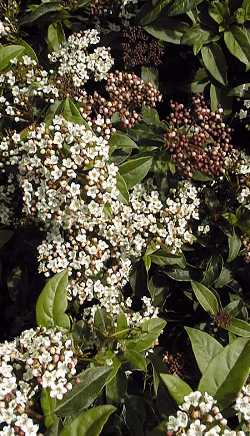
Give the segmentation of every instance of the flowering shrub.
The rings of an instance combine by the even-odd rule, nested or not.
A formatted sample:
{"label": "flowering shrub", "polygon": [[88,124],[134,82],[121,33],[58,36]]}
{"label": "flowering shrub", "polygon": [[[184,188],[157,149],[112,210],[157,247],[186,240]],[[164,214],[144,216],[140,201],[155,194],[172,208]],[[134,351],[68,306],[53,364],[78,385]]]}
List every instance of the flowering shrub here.
{"label": "flowering shrub", "polygon": [[249,346],[250,182],[250,165],[248,145],[250,44],[249,39],[249,1],[155,0],[0,0],[0,303],[1,307],[0,352],[0,435],[148,436],[201,435],[246,436],[249,432]]}

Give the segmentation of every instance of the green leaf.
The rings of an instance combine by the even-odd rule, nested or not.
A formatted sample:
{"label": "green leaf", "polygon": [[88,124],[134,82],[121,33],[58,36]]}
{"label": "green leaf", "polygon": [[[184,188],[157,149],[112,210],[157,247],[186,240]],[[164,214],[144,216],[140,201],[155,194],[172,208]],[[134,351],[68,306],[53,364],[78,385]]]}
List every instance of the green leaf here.
{"label": "green leaf", "polygon": [[143,120],[146,124],[150,125],[154,125],[156,126],[160,124],[160,119],[157,110],[149,107],[147,106],[143,106],[142,110],[142,114]]}
{"label": "green leaf", "polygon": [[241,337],[250,338],[250,324],[246,321],[236,318],[232,318],[230,323],[229,326],[226,326],[225,329],[230,332],[236,335]]}
{"label": "green leaf", "polygon": [[169,253],[162,249],[161,249],[150,255],[151,261],[155,264],[159,266],[172,265],[170,266],[176,265],[180,267],[181,268],[185,268],[186,264],[186,263],[185,259],[183,255],[174,255]]}
{"label": "green leaf", "polygon": [[120,311],[120,312],[117,318],[117,323],[116,332],[120,332],[126,330],[128,328],[128,324],[126,316],[123,311]]}
{"label": "green leaf", "polygon": [[138,352],[144,351],[154,346],[155,342],[158,338],[162,331],[166,325],[166,321],[159,318],[153,318],[149,320],[145,320],[141,325],[142,332],[140,334],[138,338],[132,339],[124,340],[125,345],[126,345],[128,350],[134,350]]}
{"label": "green leaf", "polygon": [[108,402],[119,405],[124,397],[125,397],[127,389],[127,378],[123,369],[122,369],[117,372],[117,374],[110,381],[106,386],[106,396],[108,400]]}
{"label": "green leaf", "polygon": [[136,185],[136,184],[141,182],[146,176],[151,168],[152,164],[152,157],[139,157],[141,158],[137,158],[129,160],[121,165],[119,169],[120,174],[122,175],[129,189]]}
{"label": "green leaf", "polygon": [[159,0],[154,4],[153,8],[148,11],[141,19],[140,21],[140,25],[144,26],[151,23],[156,20],[163,10],[172,0]]}
{"label": "green leaf", "polygon": [[147,368],[147,363],[145,357],[140,353],[134,350],[130,350],[132,349],[125,351],[124,355],[124,359],[126,359],[131,365],[133,369],[135,369],[140,370],[145,372]]}
{"label": "green leaf", "polygon": [[194,8],[204,1],[205,0],[175,0],[169,7],[167,13],[168,11],[168,15],[172,16],[177,15],[184,14],[190,10]]}
{"label": "green leaf", "polygon": [[64,271],[57,274],[48,280],[38,299],[36,306],[36,315],[37,325],[49,328],[54,327],[59,327],[65,329],[70,329],[70,320],[67,314],[65,313],[67,309],[67,295],[68,275],[68,271]]}
{"label": "green leaf", "polygon": [[205,66],[211,75],[221,84],[226,85],[227,81],[227,63],[223,52],[220,46],[216,43],[210,43],[209,45],[202,47],[201,52],[203,61]]}
{"label": "green leaf", "polygon": [[20,25],[30,24],[36,21],[42,17],[47,14],[51,14],[55,12],[58,12],[63,11],[63,7],[57,2],[53,1],[49,2],[43,3],[42,4],[38,6],[35,10],[30,13],[26,14],[20,21]]}
{"label": "green leaf", "polygon": [[129,204],[129,193],[127,185],[122,175],[118,173],[117,176],[117,188],[119,192],[120,201],[127,205]]}
{"label": "green leaf", "polygon": [[249,354],[250,350],[250,343],[249,339],[242,338],[238,338],[229,345],[224,348],[223,351],[216,355],[212,361],[209,364],[200,381],[198,389],[202,392],[207,392],[218,400],[218,405],[222,410],[231,405],[247,379],[249,374],[250,364]]}
{"label": "green leaf", "polygon": [[214,21],[218,24],[224,23],[223,22],[224,20],[230,16],[230,11],[229,11],[227,3],[225,1],[224,3],[218,0],[214,1],[209,5],[209,14]]}
{"label": "green leaf", "polygon": [[25,52],[25,47],[22,45],[9,45],[7,46],[0,46],[0,72],[6,70],[10,65],[10,61],[15,58],[20,58]]}
{"label": "green leaf", "polygon": [[25,48],[25,52],[23,54],[27,55],[32,59],[36,61],[38,64],[38,59],[36,54],[33,48],[25,41],[21,39],[18,39],[17,43],[21,45]]}
{"label": "green leaf", "polygon": [[206,286],[210,286],[214,284],[214,283],[219,277],[221,273],[223,266],[223,259],[221,255],[215,255],[217,256],[212,256],[209,260],[206,266],[206,270],[203,275],[202,283]]}
{"label": "green leaf", "polygon": [[49,51],[56,51],[60,48],[61,44],[65,41],[65,36],[63,28],[62,23],[58,22],[59,23],[53,23],[49,25],[48,30],[48,45]]}
{"label": "green leaf", "polygon": [[156,88],[158,89],[159,85],[159,73],[157,69],[152,67],[144,67],[144,65],[141,69],[141,77],[144,82],[153,84],[155,87]]}
{"label": "green leaf", "polygon": [[165,374],[160,374],[161,379],[171,395],[178,405],[183,403],[184,399],[185,396],[189,395],[192,391],[191,387],[186,383],[179,377],[175,375]]}
{"label": "green leaf", "polygon": [[199,368],[202,374],[204,373],[208,366],[210,362],[217,354],[223,350],[223,346],[212,336],[200,330],[188,327],[185,327],[191,342],[193,351]]}
{"label": "green leaf", "polygon": [[186,45],[193,46],[195,56],[199,52],[203,45],[207,42],[211,35],[209,31],[203,29],[198,25],[194,25],[185,32],[182,38],[181,43]]}
{"label": "green leaf", "polygon": [[143,257],[143,260],[147,273],[149,272],[151,265],[152,264],[151,257],[145,254]]}
{"label": "green leaf", "polygon": [[62,110],[63,105],[64,103],[58,100],[57,100],[52,104],[50,105],[47,111],[45,116],[45,120],[44,120],[46,124],[47,125],[49,126],[52,122],[56,114],[60,113]]}
{"label": "green leaf", "polygon": [[114,132],[109,140],[110,150],[111,155],[115,150],[120,149],[125,150],[129,149],[130,150],[139,148],[135,142],[128,136],[123,133],[119,132]]}
{"label": "green leaf", "polygon": [[112,367],[93,367],[95,368],[90,368],[84,371],[79,375],[80,383],[73,387],[73,389],[66,394],[62,400],[58,402],[55,409],[55,413],[59,416],[65,416],[69,417],[73,415],[81,413],[85,409],[89,407],[94,401],[98,397],[106,383],[109,381],[109,377],[112,371]]}
{"label": "green leaf", "polygon": [[247,65],[250,63],[250,42],[248,38],[247,33],[245,29],[237,26],[232,26],[230,30],[231,31],[228,31],[224,32],[224,40],[227,47],[231,54],[237,58],[243,63]]}
{"label": "green leaf", "polygon": [[182,281],[187,282],[191,281],[191,278],[190,273],[188,270],[178,269],[177,268],[165,273],[174,280],[182,282]]}
{"label": "green leaf", "polygon": [[104,426],[108,420],[111,415],[115,412],[116,408],[110,405],[101,405],[103,406],[98,406],[84,412],[79,416],[65,426],[59,436],[99,436],[101,433]]}
{"label": "green leaf", "polygon": [[144,30],[148,32],[148,33],[161,41],[164,41],[170,43],[176,44],[180,44],[184,34],[188,29],[188,25],[183,22],[177,22],[175,19],[164,17],[164,19],[158,21],[150,25],[144,27]]}
{"label": "green leaf", "polygon": [[205,311],[215,316],[219,309],[219,304],[217,299],[213,292],[207,288],[207,287],[200,283],[195,281],[192,281],[191,283],[193,291],[198,301]]}
{"label": "green leaf", "polygon": [[228,235],[228,246],[229,248],[227,262],[232,262],[238,255],[240,251],[241,245],[241,241],[240,239],[235,232],[234,230],[232,235]]}
{"label": "green leaf", "polygon": [[71,99],[67,97],[65,101],[64,100],[63,110],[62,114],[65,119],[70,122],[82,125],[86,125],[85,126],[89,131],[90,129],[90,128],[87,122],[82,116],[80,112],[75,104]]}
{"label": "green leaf", "polygon": [[41,405],[42,409],[45,420],[44,420],[46,428],[50,428],[51,427],[56,423],[57,419],[57,417],[54,412],[56,404],[56,399],[50,397],[50,393],[48,389],[43,389],[41,393],[41,399],[40,397]]}

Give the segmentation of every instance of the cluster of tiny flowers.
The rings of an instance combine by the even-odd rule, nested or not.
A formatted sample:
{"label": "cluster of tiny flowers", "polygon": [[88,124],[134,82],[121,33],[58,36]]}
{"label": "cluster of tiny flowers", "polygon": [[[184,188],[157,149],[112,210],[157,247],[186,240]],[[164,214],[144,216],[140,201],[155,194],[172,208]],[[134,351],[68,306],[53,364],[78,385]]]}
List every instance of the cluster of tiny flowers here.
{"label": "cluster of tiny flowers", "polygon": [[161,64],[164,51],[160,44],[158,40],[154,38],[146,32],[143,28],[136,26],[129,26],[123,30],[122,35],[122,43],[123,61],[125,65],[131,68],[142,65],[157,66]]}
{"label": "cluster of tiny flowers", "polygon": [[110,70],[113,65],[113,60],[111,57],[109,49],[104,47],[97,47],[93,49],[92,46],[97,45],[100,41],[100,36],[97,30],[94,29],[70,35],[67,41],[60,48],[49,55],[49,60],[53,63],[58,63],[58,74],[62,77],[66,75],[72,76],[71,77],[75,87],[82,87],[89,79],[93,79],[96,81],[106,79],[108,71]]}
{"label": "cluster of tiny flowers", "polygon": [[91,13],[96,16],[106,16],[108,15],[113,16],[113,15],[121,18],[125,21],[125,25],[128,20],[132,19],[136,14],[137,8],[139,1],[137,0],[91,0]]}
{"label": "cluster of tiny flowers", "polygon": [[105,120],[109,119],[109,121],[116,112],[120,117],[120,128],[130,128],[141,119],[140,113],[144,104],[145,105],[151,107],[155,107],[157,103],[161,101],[162,97],[160,93],[153,84],[144,82],[141,78],[134,74],[116,71],[108,74],[105,87],[109,97],[108,99],[100,96],[96,91],[93,96],[89,96],[88,103],[90,112],[94,110],[97,113]]}
{"label": "cluster of tiny flowers", "polygon": [[196,391],[184,397],[184,403],[180,406],[176,416],[170,416],[167,423],[167,436],[211,436],[217,436],[221,435],[226,436],[245,436],[244,431],[233,431],[227,428],[227,421],[221,414],[219,409],[216,405],[216,401],[213,397],[206,393],[203,393]]}
{"label": "cluster of tiny flowers", "polygon": [[7,176],[7,181],[2,185],[0,185],[0,205],[1,203],[0,212],[0,224],[4,225],[8,225],[13,224],[14,216],[13,202],[16,189],[15,185],[13,181],[14,180],[14,176],[10,174],[11,175]]}
{"label": "cluster of tiny flowers", "polygon": [[48,224],[52,220],[67,229],[80,220],[85,207],[86,199],[95,199],[103,205],[112,197],[117,195],[115,187],[116,183],[116,174],[118,170],[113,164],[108,164],[109,150],[108,144],[102,137],[98,137],[84,126],[65,121],[63,117],[56,116],[48,128],[44,123],[31,130],[24,141],[16,132],[11,138],[5,138],[0,142],[1,166],[3,170],[6,165],[14,165],[18,164],[19,182],[23,192],[24,213],[28,216],[33,216]]}
{"label": "cluster of tiny flowers", "polygon": [[51,81],[48,72],[40,67],[35,60],[26,55],[18,60],[15,58],[11,60],[11,68],[7,71],[0,74],[0,87],[2,94],[0,97],[0,118],[5,115],[9,118],[13,118],[17,122],[21,120],[32,120],[33,114],[33,110],[35,99],[43,98],[47,102],[53,103],[59,96],[59,92],[56,86]]}
{"label": "cluster of tiny flowers", "polygon": [[[178,253],[184,243],[192,243],[194,239],[190,226],[190,222],[199,218],[198,211],[199,205],[198,192],[191,184],[187,182],[180,185],[178,190],[173,190],[164,205],[160,200],[158,192],[153,189],[152,181],[147,185],[137,185],[130,194],[130,205],[126,205],[114,198],[110,198],[106,208],[103,203],[99,204],[95,199],[86,204],[75,225],[62,234],[57,225],[48,232],[46,240],[39,246],[40,271],[48,276],[67,268],[71,277],[70,289],[73,296],[77,295],[81,302],[97,299],[102,307],[115,316],[119,313],[122,307],[129,315],[131,322],[141,322],[141,314],[131,311],[132,299],[124,302],[121,290],[128,280],[132,261],[140,258],[149,243],[153,241],[160,247],[161,243],[166,245],[171,253]],[[144,298],[142,302],[142,310],[145,317],[150,318],[158,314],[148,298]],[[93,318],[97,305],[91,308],[91,318]]]}
{"label": "cluster of tiny flowers", "polygon": [[50,395],[53,398],[62,399],[64,394],[68,391],[72,389],[71,379],[75,375],[76,371],[75,367],[77,362],[72,349],[72,341],[60,331],[53,329],[38,328],[24,331],[19,338],[16,338],[14,342],[0,344],[0,426],[4,426],[1,434],[5,435],[36,436],[40,427],[30,418],[35,416],[34,405],[34,398],[40,387],[49,389]]}
{"label": "cluster of tiny flowers", "polygon": [[234,406],[235,410],[238,412],[241,422],[243,421],[247,426],[250,431],[250,384],[245,384],[247,385],[244,385],[240,393],[239,393]]}
{"label": "cluster of tiny flowers", "polygon": [[197,172],[201,172],[211,176],[218,176],[222,175],[232,166],[234,166],[238,156],[231,143],[231,129],[224,124],[222,117],[222,108],[216,112],[212,112],[207,106],[203,97],[199,96],[193,98],[193,104],[192,108],[187,108],[182,104],[172,102],[171,105],[172,112],[168,120],[169,124],[169,129],[165,136],[166,140],[166,149],[171,153],[171,157],[175,163],[179,171],[189,179]]}

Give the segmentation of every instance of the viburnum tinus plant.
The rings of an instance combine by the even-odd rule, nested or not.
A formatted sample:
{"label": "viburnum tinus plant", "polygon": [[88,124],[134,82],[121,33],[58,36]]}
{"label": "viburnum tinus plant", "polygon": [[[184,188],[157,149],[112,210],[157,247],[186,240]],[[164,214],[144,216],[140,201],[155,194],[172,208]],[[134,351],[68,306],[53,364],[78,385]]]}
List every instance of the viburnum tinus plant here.
{"label": "viburnum tinus plant", "polygon": [[250,337],[249,310],[250,216],[250,168],[248,126],[249,110],[249,2],[234,0],[187,0],[44,0],[40,1],[0,0],[0,289],[1,319],[0,342],[0,435],[148,436],[203,435],[245,436],[249,434],[250,417],[249,358]]}

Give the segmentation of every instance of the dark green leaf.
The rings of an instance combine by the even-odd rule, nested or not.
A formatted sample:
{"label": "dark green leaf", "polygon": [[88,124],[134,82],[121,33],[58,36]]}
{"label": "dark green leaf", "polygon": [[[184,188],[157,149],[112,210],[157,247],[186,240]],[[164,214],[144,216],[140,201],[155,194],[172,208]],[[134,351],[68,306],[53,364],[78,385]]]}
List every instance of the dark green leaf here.
{"label": "dark green leaf", "polygon": [[229,246],[228,257],[227,262],[231,262],[238,256],[241,246],[241,241],[240,239],[234,231],[233,234],[228,236],[228,248]]}
{"label": "dark green leaf", "polygon": [[10,65],[10,61],[15,58],[20,58],[25,52],[25,47],[22,45],[9,45],[7,46],[0,46],[0,72],[6,70]]}
{"label": "dark green leaf", "polygon": [[134,369],[141,370],[145,372],[147,367],[147,363],[145,358],[144,355],[134,350],[130,350],[132,349],[125,351],[124,355],[124,359],[128,361],[132,367]]}
{"label": "dark green leaf", "polygon": [[216,43],[210,43],[209,45],[202,47],[201,52],[203,61],[205,66],[211,75],[221,84],[226,85],[227,81],[227,69],[228,69],[226,60],[223,52],[220,46]]}
{"label": "dark green leaf", "polygon": [[174,19],[164,17],[164,19],[158,21],[150,25],[144,27],[145,30],[150,34],[161,41],[163,41],[175,44],[180,44],[182,38],[184,34],[188,29],[188,25],[183,22],[178,22]]}
{"label": "dark green leaf", "polygon": [[129,160],[121,165],[119,171],[122,176],[127,184],[128,188],[129,189],[136,185],[136,184],[141,182],[146,176],[151,168],[152,164],[152,157],[142,157],[138,158]]}
{"label": "dark green leaf", "polygon": [[99,436],[101,433],[104,426],[108,420],[111,415],[117,409],[113,406],[109,405],[101,405],[103,406],[98,406],[84,412],[79,416],[65,426],[59,436]]}
{"label": "dark green leaf", "polygon": [[60,327],[66,329],[70,329],[70,320],[67,314],[65,313],[67,309],[67,296],[68,274],[67,270],[62,272],[55,275],[55,276],[48,280],[38,299],[36,306],[36,315],[37,325],[49,328],[54,327]]}
{"label": "dark green leaf", "polygon": [[233,318],[228,326],[225,327],[225,329],[234,334],[241,337],[250,338],[250,324],[247,322],[243,320],[237,318]]}
{"label": "dark green leaf", "polygon": [[195,357],[201,373],[204,373],[208,366],[210,362],[217,354],[223,350],[223,346],[212,336],[203,331],[188,327],[185,327],[190,339]]}
{"label": "dark green leaf", "polygon": [[26,14],[21,20],[21,25],[30,24],[36,21],[42,17],[47,14],[50,14],[55,12],[59,12],[63,10],[63,7],[57,2],[54,1],[50,2],[43,3],[37,7],[36,8],[33,12]]}
{"label": "dark green leaf", "polygon": [[229,345],[224,348],[222,352],[218,353],[209,364],[200,381],[198,389],[202,392],[207,392],[217,399],[219,407],[223,410],[225,408],[231,405],[245,382],[249,374],[250,364],[249,354],[250,352],[250,340],[243,338],[238,338]]}
{"label": "dark green leaf", "polygon": [[167,14],[171,16],[183,14],[194,8],[204,1],[205,0],[175,0],[169,7],[167,12],[169,13]]}
{"label": "dark green leaf", "polygon": [[81,413],[84,409],[88,408],[99,395],[107,382],[112,371],[112,367],[93,367],[95,368],[90,368],[84,371],[79,375],[80,383],[73,387],[73,389],[66,394],[62,400],[58,402],[55,409],[55,413],[59,416],[65,416],[69,417]]}
{"label": "dark green leaf", "polygon": [[62,24],[59,22],[57,23],[53,23],[49,25],[48,30],[48,45],[49,51],[56,51],[60,48],[61,44],[65,41],[65,36]]}
{"label": "dark green leaf", "polygon": [[217,299],[214,293],[201,283],[194,281],[191,282],[191,283],[193,291],[198,301],[205,311],[215,316],[219,309],[219,304]]}
{"label": "dark green leaf", "polygon": [[129,203],[129,193],[127,185],[122,175],[118,173],[117,176],[117,188],[119,192],[119,195],[120,199],[123,203],[128,205]]}
{"label": "dark green leaf", "polygon": [[66,98],[65,102],[64,100],[63,111],[63,116],[67,121],[78,124],[83,125],[89,130],[90,128],[87,122],[82,116],[80,112],[75,104],[70,98]]}
{"label": "dark green leaf", "polygon": [[246,30],[238,26],[232,26],[230,30],[231,31],[228,31],[224,32],[224,40],[227,47],[231,54],[237,58],[243,63],[247,65],[250,63],[250,43]]}
{"label": "dark green leaf", "polygon": [[150,10],[149,12],[148,12],[141,18],[140,23],[143,27],[144,26],[151,23],[156,20],[163,10],[172,0],[160,0],[155,3],[155,4]]}
{"label": "dark green leaf", "polygon": [[191,387],[186,383],[179,377],[175,375],[165,374],[160,374],[161,379],[171,395],[178,405],[183,403],[184,399],[185,396],[190,394],[192,391]]}
{"label": "dark green leaf", "polygon": [[43,413],[45,420],[44,420],[46,428],[50,428],[51,427],[56,423],[57,419],[57,417],[54,412],[56,404],[56,399],[50,397],[50,393],[48,389],[43,389],[41,393],[41,399],[40,399],[43,412]]}

